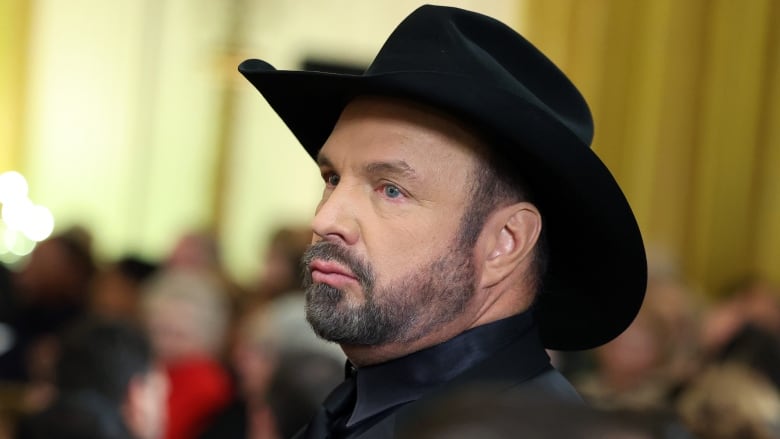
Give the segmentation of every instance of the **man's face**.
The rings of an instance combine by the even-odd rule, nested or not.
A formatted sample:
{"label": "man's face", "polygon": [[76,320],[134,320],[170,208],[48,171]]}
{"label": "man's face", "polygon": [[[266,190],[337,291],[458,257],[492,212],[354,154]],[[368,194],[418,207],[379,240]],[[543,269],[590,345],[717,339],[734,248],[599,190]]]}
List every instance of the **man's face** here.
{"label": "man's face", "polygon": [[304,256],[307,318],[320,337],[344,344],[365,345],[413,342],[440,326],[458,319],[474,294],[475,279],[472,242],[461,242],[461,220],[469,204],[472,185],[470,178],[476,162],[476,139],[449,119],[401,102],[376,98],[361,98],[348,105],[317,158],[326,187],[313,222],[314,243]]}

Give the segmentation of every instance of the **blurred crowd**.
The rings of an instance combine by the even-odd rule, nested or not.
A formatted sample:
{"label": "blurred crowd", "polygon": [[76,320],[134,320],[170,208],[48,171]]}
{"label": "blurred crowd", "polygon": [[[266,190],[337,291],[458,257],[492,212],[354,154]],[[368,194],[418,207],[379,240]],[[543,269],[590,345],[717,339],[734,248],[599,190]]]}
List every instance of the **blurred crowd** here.
{"label": "blurred crowd", "polygon": [[[164,259],[152,261],[131,254],[111,261],[96,260],[88,230],[75,227],[41,242],[25,262],[15,267],[0,266],[0,438],[86,438],[187,439],[228,438],[278,439],[290,437],[307,422],[329,391],[343,378],[345,358],[338,346],[316,339],[305,321],[299,259],[312,237],[307,227],[287,227],[276,230],[260,256],[255,281],[243,286],[230,277],[222,264],[218,240],[210,233],[197,231],[183,234]],[[617,339],[599,348],[582,352],[551,352],[555,363],[590,404],[606,423],[614,413],[622,420],[638,418],[666,428],[665,432],[647,437],[780,438],[780,290],[765,279],[750,276],[711,294],[695,292],[676,271],[652,269],[644,306],[633,324]],[[464,422],[475,416],[499,416],[503,411],[537,413],[539,405],[493,400],[474,405],[480,394],[464,395],[469,404],[453,399],[442,418]],[[689,436],[669,434],[672,425],[688,432]],[[543,413],[524,419],[541,421]],[[580,416],[579,409],[572,408],[572,417]],[[418,430],[415,437],[431,437]]]}
{"label": "blurred crowd", "polygon": [[562,354],[556,359],[583,396],[595,406],[604,409],[656,416],[666,425],[677,425],[685,428],[687,435],[660,435],[656,437],[737,438],[780,438],[780,290],[764,278],[747,277],[708,295],[694,292],[678,275],[667,270],[654,270],[652,266],[643,306],[632,325],[613,341],[586,353]]}
{"label": "blurred crowd", "polygon": [[300,282],[300,259],[312,236],[306,227],[282,228],[274,232],[267,249],[258,258],[257,280],[243,286],[231,279],[222,265],[217,238],[208,232],[195,231],[182,234],[165,258],[153,261],[130,254],[111,261],[101,261],[94,255],[89,231],[75,227],[40,243],[24,263],[16,267],[0,266],[0,438],[125,438],[148,439],[243,438],[287,438],[307,422],[328,392],[343,379],[345,357],[339,347],[317,339],[306,324]]}

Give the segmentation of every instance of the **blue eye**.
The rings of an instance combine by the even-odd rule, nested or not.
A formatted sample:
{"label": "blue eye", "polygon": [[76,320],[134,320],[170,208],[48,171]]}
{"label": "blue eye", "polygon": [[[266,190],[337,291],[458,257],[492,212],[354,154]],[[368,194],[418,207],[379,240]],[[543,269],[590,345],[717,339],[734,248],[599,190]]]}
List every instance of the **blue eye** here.
{"label": "blue eye", "polygon": [[389,198],[397,198],[401,196],[402,194],[400,190],[395,186],[391,185],[385,185],[383,191],[385,195]]}
{"label": "blue eye", "polygon": [[327,185],[334,186],[338,185],[338,184],[340,180],[340,176],[339,175],[334,173],[330,173],[325,176],[325,180]]}

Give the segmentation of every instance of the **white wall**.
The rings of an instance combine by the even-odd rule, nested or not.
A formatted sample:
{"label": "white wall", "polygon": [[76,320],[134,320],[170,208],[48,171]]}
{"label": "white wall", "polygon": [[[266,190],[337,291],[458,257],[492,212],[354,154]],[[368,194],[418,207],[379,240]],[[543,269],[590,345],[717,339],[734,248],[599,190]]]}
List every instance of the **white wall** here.
{"label": "white wall", "polygon": [[139,251],[152,255],[163,252],[182,227],[207,222],[213,169],[215,120],[214,114],[219,93],[214,54],[225,34],[220,9],[208,6],[215,2],[182,0],[119,0],[107,2],[95,0],[37,0],[33,9],[28,90],[28,143],[24,151],[26,172],[31,182],[32,199],[51,208],[59,225],[85,224],[94,232],[97,248],[106,256],[126,251]]}

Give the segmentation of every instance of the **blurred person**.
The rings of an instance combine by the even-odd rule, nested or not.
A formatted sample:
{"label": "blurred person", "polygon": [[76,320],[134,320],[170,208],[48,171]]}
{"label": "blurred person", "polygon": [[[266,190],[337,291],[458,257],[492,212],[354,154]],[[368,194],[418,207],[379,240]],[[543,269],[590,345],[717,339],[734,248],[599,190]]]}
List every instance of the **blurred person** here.
{"label": "blurred person", "polygon": [[677,401],[677,409],[684,424],[697,437],[709,439],[772,439],[780,437],[780,394],[768,379],[740,362],[727,362],[718,364],[711,364],[682,391]]}
{"label": "blurred person", "polygon": [[37,244],[30,255],[29,259],[14,276],[14,287],[23,295],[21,301],[53,303],[80,303],[85,299],[86,287],[92,279],[95,269],[95,264],[91,246],[92,237],[90,233],[82,227],[75,226],[50,237]]}
{"label": "blurred person", "polygon": [[[686,423],[695,433],[707,438],[780,438],[780,335],[773,328],[773,318],[761,318],[773,316],[772,301],[767,302],[768,296],[756,295],[747,299],[757,301],[740,310],[735,304],[746,305],[742,296],[718,311],[728,310],[731,318],[736,317],[721,335],[727,339],[711,345],[702,360],[700,367],[679,389],[674,403]],[[770,309],[758,310],[753,307],[758,303],[768,305]],[[748,290],[748,296],[756,292]]]}
{"label": "blurred person", "polygon": [[309,349],[285,350],[280,356],[278,366],[271,378],[267,398],[268,404],[276,426],[276,430],[280,438],[291,438],[315,415],[321,402],[342,379],[344,374],[344,360],[339,361],[331,353],[319,350]]}
{"label": "blurred person", "polygon": [[544,349],[589,349],[611,340],[629,325],[641,305],[646,285],[647,266],[641,236],[631,209],[613,177],[589,147],[593,135],[592,118],[583,97],[555,65],[520,35],[493,18],[461,9],[426,5],[415,10],[394,30],[364,75],[278,71],[262,60],[245,60],[238,68],[282,118],[320,168],[325,189],[312,221],[313,243],[305,254],[306,317],[321,338],[338,343],[350,361],[345,380],[327,397],[300,437],[315,438],[393,437],[404,414],[422,408],[434,392],[479,383],[500,383],[505,390],[520,394],[540,392],[553,399],[581,402],[571,384],[553,368]]}
{"label": "blurred person", "polygon": [[727,343],[747,325],[759,327],[770,333],[780,337],[780,292],[776,285],[760,277],[749,276],[726,289],[726,292],[705,310],[700,327],[700,342],[705,355],[710,356],[716,355]]}
{"label": "blurred person", "polygon": [[[253,315],[262,315],[262,308],[270,306],[277,298],[284,302],[290,300],[302,302],[303,298],[302,281],[302,274],[300,264],[303,254],[311,239],[310,229],[302,226],[282,226],[272,231],[270,241],[262,256],[257,272],[257,277],[249,287],[244,290],[243,294],[236,303],[235,313],[237,317],[232,319],[229,338],[229,349],[235,352],[235,345],[241,336],[238,332],[243,331],[239,327],[244,320],[258,320],[251,317]],[[263,314],[269,315],[290,310],[299,318],[303,312],[302,308],[296,309],[275,307],[275,312]],[[305,326],[304,321],[300,324]]]}
{"label": "blurred person", "polygon": [[302,276],[300,268],[300,262],[304,252],[311,241],[311,227],[286,226],[277,228],[272,234],[269,244],[263,256],[255,287],[253,293],[259,302],[267,302],[285,293],[294,292],[302,293]]}
{"label": "blurred person", "polygon": [[595,362],[593,370],[575,378],[575,386],[589,402],[608,408],[629,408],[636,409],[666,407],[674,397],[676,391],[699,367],[699,351],[696,341],[697,311],[692,293],[675,277],[659,276],[650,279],[642,308],[636,318],[626,330],[612,341],[592,351]]}
{"label": "blurred person", "polygon": [[341,381],[326,372],[336,369],[342,374],[345,356],[337,346],[319,339],[313,334],[305,321],[302,292],[295,292],[283,295],[266,304],[258,304],[246,310],[239,320],[231,357],[231,364],[235,374],[238,392],[233,402],[214,420],[201,439],[212,438],[264,438],[289,437],[291,425],[301,428],[300,414],[312,416],[310,395],[316,395],[317,405],[326,394],[322,389],[329,390]]}
{"label": "blurred person", "polygon": [[268,390],[268,385],[281,357],[291,352],[316,352],[330,357],[342,365],[346,358],[337,345],[318,339],[311,331],[305,320],[302,295],[300,298],[290,295],[286,295],[264,306],[258,306],[248,311],[241,320],[238,343],[232,353],[232,359],[243,393],[258,398],[264,398]]}
{"label": "blurred person", "polygon": [[266,314],[260,306],[254,306],[241,314],[236,320],[229,360],[235,381],[235,393],[230,403],[212,417],[204,431],[199,437],[202,439],[235,438],[277,439],[278,435],[271,411],[266,401],[267,390],[273,373],[277,366],[278,349],[267,336],[266,329]]}
{"label": "blurred person", "polygon": [[[12,294],[12,275],[10,269],[4,263],[0,262],[0,323],[10,321],[13,317],[13,313],[15,306],[15,299]],[[0,355],[4,351],[0,347]]]}
{"label": "blurred person", "polygon": [[155,352],[159,357],[170,384],[170,390],[167,405],[167,423],[164,438],[169,439],[189,439],[197,437],[213,416],[226,406],[231,399],[232,389],[230,377],[222,362],[221,354],[223,347],[227,320],[229,316],[227,300],[221,282],[210,273],[186,269],[172,269],[166,268],[155,275],[145,287],[142,305],[143,320],[150,335]]}
{"label": "blurred person", "polygon": [[116,320],[112,321],[95,319],[80,322],[67,332],[57,361],[54,399],[45,409],[22,420],[18,434],[19,439],[160,439],[165,419],[164,407],[167,391],[167,380],[156,364],[150,343],[145,334],[138,328]]}
{"label": "blurred person", "polygon": [[701,322],[702,306],[702,298],[677,275],[670,275],[656,274],[650,278],[643,307],[656,316],[666,329],[668,336],[662,343],[666,345],[665,373],[671,374],[674,379],[684,378],[696,368],[701,355],[701,348],[697,334]]}
{"label": "blurred person", "polygon": [[0,322],[6,330],[10,344],[4,352],[0,352],[0,380],[31,381],[49,379],[53,368],[52,361],[56,354],[58,332],[84,314],[89,286],[95,272],[95,265],[91,247],[91,237],[87,230],[80,227],[73,227],[52,236],[36,245],[28,259],[18,271],[11,271],[8,288],[0,301],[5,309],[0,314]]}
{"label": "blurred person", "polygon": [[665,343],[671,335],[654,317],[641,313],[622,334],[612,341],[594,351],[596,365],[592,374],[574,382],[575,388],[592,404],[606,408],[627,407],[634,408],[648,408],[663,405],[667,399],[667,392],[671,392],[672,383],[666,382],[666,377],[662,373],[668,353],[665,349]]}
{"label": "blurred person", "polygon": [[11,439],[17,437],[16,433],[18,421],[25,413],[22,403],[25,389],[25,384],[17,382],[9,382],[5,381],[0,383],[0,439]]}
{"label": "blurred person", "polygon": [[[298,376],[295,391],[282,399],[277,391],[275,399],[285,402],[275,412],[269,403],[269,388],[273,380],[282,381],[290,375],[279,369],[280,358],[285,358],[285,367],[291,367],[290,355],[311,355],[316,365],[321,355],[340,365],[338,369],[343,370],[344,355],[337,345],[318,339],[307,324],[305,318],[300,261],[311,239],[311,228],[299,226],[284,226],[274,229],[267,249],[264,253],[257,280],[240,302],[239,316],[233,320],[230,337],[230,365],[233,371],[238,391],[230,405],[215,418],[202,438],[264,438],[289,437],[287,430],[299,419],[295,414],[303,413],[309,415],[307,401],[299,400],[303,388],[314,386],[318,381]],[[327,385],[331,388],[339,382],[328,381]]]}
{"label": "blurred person", "polygon": [[181,234],[175,242],[171,250],[166,259],[165,265],[170,268],[183,268],[215,272],[222,270],[221,252],[219,244],[216,237],[212,232],[204,230],[193,230]]}
{"label": "blurred person", "polygon": [[747,324],[727,342],[710,363],[715,364],[729,362],[740,363],[761,374],[773,384],[780,393],[780,335],[769,332],[761,326]]}
{"label": "blurred person", "polygon": [[243,307],[248,306],[244,302],[248,292],[233,279],[226,269],[223,263],[220,243],[215,232],[209,229],[192,229],[184,232],[177,238],[167,256],[163,258],[162,268],[171,271],[192,271],[206,274],[219,283],[219,290],[225,297],[229,315],[227,319],[226,338],[222,351],[218,355],[223,358],[227,356],[233,342],[235,328],[234,324]]}
{"label": "blurred person", "polygon": [[136,256],[128,255],[118,259],[99,272],[95,279],[91,288],[88,309],[92,314],[108,318],[137,320],[140,314],[139,309],[144,282],[153,276],[158,268],[157,264]]}
{"label": "blurred person", "polygon": [[212,230],[191,230],[181,234],[175,242],[163,264],[167,269],[183,269],[209,273],[222,283],[222,291],[231,302],[231,307],[244,294],[243,288],[230,276],[223,263],[221,247],[217,236]]}
{"label": "blurred person", "polygon": [[[0,364],[9,361],[4,356],[15,347],[15,336],[13,327],[11,326],[15,319],[16,308],[15,300],[11,288],[12,283],[10,270],[2,263],[0,263]],[[8,370],[5,374],[2,371],[3,366],[0,366],[0,382],[8,379]]]}

